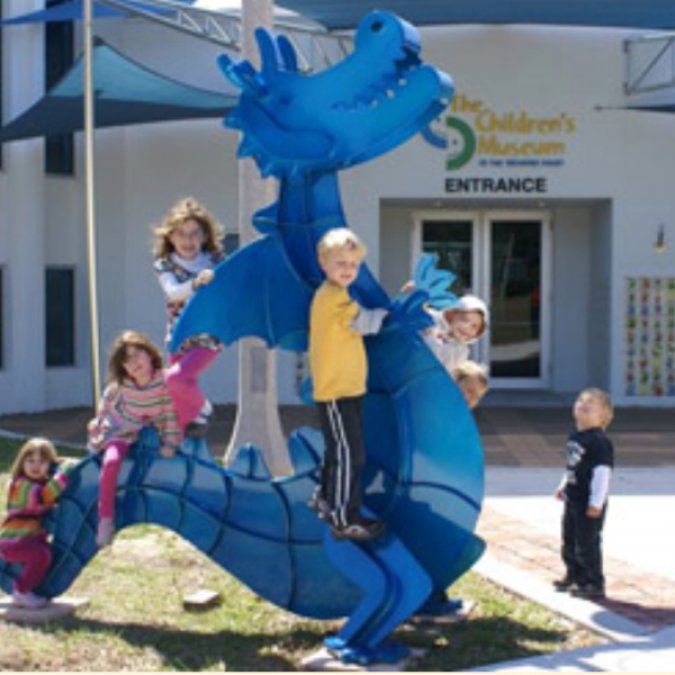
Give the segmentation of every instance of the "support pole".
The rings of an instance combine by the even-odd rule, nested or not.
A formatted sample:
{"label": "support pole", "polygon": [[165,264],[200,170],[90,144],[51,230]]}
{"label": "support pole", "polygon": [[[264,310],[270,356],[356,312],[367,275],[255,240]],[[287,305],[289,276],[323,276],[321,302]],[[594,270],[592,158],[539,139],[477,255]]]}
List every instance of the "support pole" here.
{"label": "support pole", "polygon": [[94,405],[97,409],[101,392],[98,300],[95,213],[94,178],[94,130],[95,126],[94,109],[93,67],[92,48],[93,39],[92,28],[92,0],[83,0],[83,42],[84,64],[84,138],[85,206],[88,276],[88,293],[90,317],[90,341],[93,396]]}
{"label": "support pole", "polygon": [[[279,417],[276,383],[276,354],[267,348],[260,339],[248,338],[239,342],[239,391],[237,413],[233,434],[225,456],[225,463],[229,464],[235,459],[238,449],[249,442],[261,450],[267,467],[274,476],[291,475],[293,471]],[[239,208],[239,229],[241,245],[252,241],[256,235],[251,225],[253,214],[261,208],[270,204],[276,197],[273,180],[262,180],[253,161],[249,157],[239,160],[238,186]],[[259,67],[258,54],[253,32],[256,27],[272,28],[273,4],[270,0],[245,0],[242,4],[243,57]]]}

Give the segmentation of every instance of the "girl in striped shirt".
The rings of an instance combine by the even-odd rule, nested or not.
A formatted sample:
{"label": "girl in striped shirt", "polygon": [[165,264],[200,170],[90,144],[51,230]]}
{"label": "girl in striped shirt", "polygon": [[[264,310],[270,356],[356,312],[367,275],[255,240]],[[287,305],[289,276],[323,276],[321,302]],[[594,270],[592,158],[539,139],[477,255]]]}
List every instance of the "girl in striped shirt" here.
{"label": "girl in striped shirt", "polygon": [[[49,600],[33,593],[45,577],[51,565],[52,555],[47,532],[42,525],[42,517],[52,509],[67,484],[67,473],[73,465],[59,464],[56,449],[47,439],[37,437],[29,440],[21,447],[10,471],[11,479],[8,494],[7,513],[0,527],[0,557],[9,563],[18,563],[24,566],[14,583],[13,604],[20,607],[35,609],[43,607]],[[51,467],[58,463],[56,471],[51,476]]]}
{"label": "girl in striped shirt", "polygon": [[172,457],[182,441],[182,437],[173,404],[166,385],[160,351],[148,337],[135,331],[125,331],[116,338],[111,349],[108,366],[108,384],[103,394],[97,415],[88,425],[88,445],[90,452],[103,452],[99,494],[99,523],[96,540],[99,548],[110,544],[114,534],[114,513],[116,484],[122,461],[143,427],[154,424],[160,436],[160,453],[165,457]]}

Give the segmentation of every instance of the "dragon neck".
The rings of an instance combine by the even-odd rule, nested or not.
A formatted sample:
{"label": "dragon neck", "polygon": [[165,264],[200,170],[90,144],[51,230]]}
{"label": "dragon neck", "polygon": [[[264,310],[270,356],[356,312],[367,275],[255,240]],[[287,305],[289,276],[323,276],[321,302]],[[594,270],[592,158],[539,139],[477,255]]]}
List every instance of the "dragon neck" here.
{"label": "dragon neck", "polygon": [[278,230],[293,265],[302,278],[317,286],[322,280],[323,276],[317,262],[316,245],[323,235],[330,229],[346,225],[340,198],[337,172],[310,173],[292,177],[284,177],[280,183],[277,218]]}

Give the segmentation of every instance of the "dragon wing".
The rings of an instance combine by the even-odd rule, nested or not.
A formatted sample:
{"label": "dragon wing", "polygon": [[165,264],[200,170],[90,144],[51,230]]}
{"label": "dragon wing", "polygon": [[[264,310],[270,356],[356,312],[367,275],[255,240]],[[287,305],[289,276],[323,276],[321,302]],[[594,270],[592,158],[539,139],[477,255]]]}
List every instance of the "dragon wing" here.
{"label": "dragon wing", "polygon": [[309,307],[314,289],[295,272],[276,233],[272,233],[245,246],[216,267],[213,281],[196,292],[184,309],[174,329],[170,350],[175,353],[183,341],[192,336],[205,333],[218,337],[226,346],[244,337],[258,337],[264,340],[270,348],[275,346],[298,351],[306,349],[307,341]]}

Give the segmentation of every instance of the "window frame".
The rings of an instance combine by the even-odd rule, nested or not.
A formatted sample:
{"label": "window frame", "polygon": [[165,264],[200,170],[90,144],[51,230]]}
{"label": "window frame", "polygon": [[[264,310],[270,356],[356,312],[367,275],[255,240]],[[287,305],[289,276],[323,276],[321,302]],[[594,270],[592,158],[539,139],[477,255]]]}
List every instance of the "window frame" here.
{"label": "window frame", "polygon": [[[77,358],[76,347],[77,330],[76,301],[77,297],[76,280],[76,267],[72,265],[46,265],[44,279],[45,287],[44,311],[45,329],[44,365],[46,369],[75,367]],[[63,334],[56,336],[64,343],[60,346],[61,350],[67,349],[68,353],[65,359],[61,358],[54,360],[49,350],[56,337],[49,332],[53,329],[50,312],[57,310],[57,316],[63,319],[67,314],[68,307],[63,307],[64,303],[50,297],[50,292],[55,289],[54,279],[50,279],[50,274],[55,272],[67,272],[70,278],[69,291],[70,295],[69,300],[70,315],[68,323]],[[60,306],[53,309],[56,304]]]}
{"label": "window frame", "polygon": [[[47,22],[44,29],[44,60],[45,92],[52,88],[74,64],[74,27],[73,22]],[[74,149],[74,134],[53,134],[45,136],[44,170],[47,175],[54,175],[73,176],[75,172]],[[66,0],[47,0],[46,7],[51,7],[61,4]]]}

